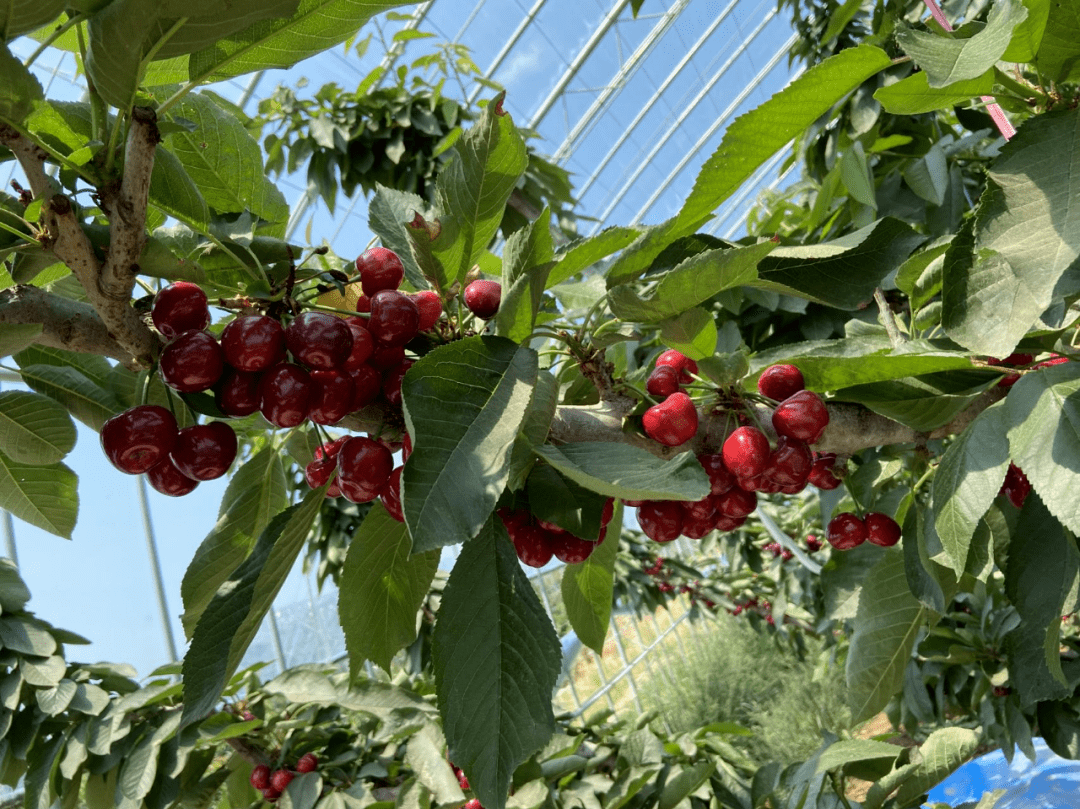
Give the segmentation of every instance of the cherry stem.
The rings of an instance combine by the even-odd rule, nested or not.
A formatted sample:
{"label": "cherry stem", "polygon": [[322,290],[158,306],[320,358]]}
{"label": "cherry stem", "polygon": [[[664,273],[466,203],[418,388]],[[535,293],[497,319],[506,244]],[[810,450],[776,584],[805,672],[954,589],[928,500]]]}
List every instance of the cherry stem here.
{"label": "cherry stem", "polygon": [[894,349],[898,347],[905,341],[899,330],[894,313],[885,299],[883,289],[879,286],[874,291],[873,295],[878,307],[881,321],[888,335],[890,342]]}
{"label": "cherry stem", "polygon": [[307,304],[306,308],[313,310],[348,316],[370,317],[370,313],[365,313],[340,309],[319,304]]}
{"label": "cherry stem", "polygon": [[147,403],[148,399],[151,376],[156,369],[153,367],[140,373],[141,379],[139,399],[139,404],[144,405]]}

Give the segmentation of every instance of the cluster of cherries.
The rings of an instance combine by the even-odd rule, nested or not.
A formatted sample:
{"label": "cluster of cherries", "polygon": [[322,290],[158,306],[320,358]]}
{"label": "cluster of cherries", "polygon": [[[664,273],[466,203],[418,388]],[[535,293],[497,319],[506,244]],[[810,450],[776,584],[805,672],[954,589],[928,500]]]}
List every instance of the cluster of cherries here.
{"label": "cluster of cherries", "polygon": [[[373,247],[355,259],[363,293],[357,301],[357,315],[342,317],[318,311],[304,311],[284,326],[277,318],[262,314],[242,314],[226,324],[219,339],[206,330],[211,320],[207,296],[197,285],[181,281],[166,286],[155,297],[150,316],[157,330],[169,341],[158,358],[161,380],[182,394],[212,391],[219,411],[233,419],[259,412],[275,427],[292,428],[309,419],[320,426],[338,424],[345,416],[380,399],[392,408],[401,408],[401,382],[414,361],[406,357],[406,345],[420,333],[433,330],[444,312],[439,294],[428,289],[410,294],[398,290],[404,277],[404,265],[392,250]],[[133,474],[145,473],[153,488],[172,497],[187,494],[201,482],[226,474],[238,451],[235,433],[227,422],[216,421],[179,430],[171,412],[156,405],[139,405],[107,421],[100,435],[105,453],[119,470]],[[392,476],[391,456],[384,443],[355,436],[322,446],[309,467],[309,482],[320,479],[323,484],[336,469],[339,475],[334,493],[359,503],[377,498]],[[502,292],[497,282],[476,279],[462,294],[467,307],[483,320],[496,315]]]}
{"label": "cluster of cherries", "polygon": [[870,512],[861,517],[851,512],[843,512],[833,517],[826,527],[826,539],[837,550],[848,550],[867,542],[884,547],[890,547],[897,544],[901,537],[901,528],[893,518],[880,512]]}
{"label": "cluster of cherries", "polygon": [[[835,489],[841,482],[835,473],[836,457],[833,453],[814,454],[809,445],[820,439],[829,419],[826,405],[817,394],[805,389],[804,377],[796,366],[783,364],[768,367],[758,380],[759,393],[777,403],[771,416],[772,426],[779,438],[772,448],[768,438],[757,426],[741,425],[726,438],[719,453],[703,453],[697,458],[710,479],[710,494],[700,501],[624,501],[637,509],[637,519],[644,533],[656,542],[670,542],[682,535],[697,540],[714,530],[729,531],[739,528],[756,508],[758,493],[798,494],[809,483],[823,489]],[[675,350],[663,351],[646,383],[650,394],[666,396],[662,402],[648,409],[642,418],[646,434],[667,446],[678,446],[697,434],[697,413],[690,398],[678,387],[689,382],[697,371],[696,363]]]}
{"label": "cluster of cherries", "polygon": [[554,523],[537,519],[528,509],[499,509],[498,513],[514,546],[517,555],[522,564],[536,568],[543,567],[554,557],[567,564],[584,562],[604,539],[614,513],[614,498],[609,498],[604,505],[600,520],[601,526],[597,540],[588,540],[575,535]]}
{"label": "cluster of cherries", "polygon": [[318,759],[313,753],[305,753],[297,762],[294,770],[283,768],[272,771],[268,765],[261,764],[254,767],[249,779],[252,786],[257,790],[261,792],[265,800],[272,803],[277,801],[296,775],[315,771],[318,766]]}

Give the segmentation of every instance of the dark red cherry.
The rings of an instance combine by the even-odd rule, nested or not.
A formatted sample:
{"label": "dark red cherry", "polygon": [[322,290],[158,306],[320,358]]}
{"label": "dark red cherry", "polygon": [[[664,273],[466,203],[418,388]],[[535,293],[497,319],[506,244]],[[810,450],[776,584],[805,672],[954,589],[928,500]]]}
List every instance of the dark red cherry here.
{"label": "dark red cherry", "polygon": [[418,332],[419,320],[419,311],[414,301],[407,295],[396,290],[382,290],[373,295],[371,301],[371,313],[368,322],[368,329],[377,342],[384,346],[403,346],[415,337]]}
{"label": "dark red cherry", "polygon": [[296,427],[307,418],[310,408],[313,386],[310,376],[303,368],[291,363],[281,363],[265,372],[260,383],[260,410],[265,418],[272,424],[278,427]]}
{"label": "dark red cherry", "polygon": [[255,372],[264,370],[280,362],[285,359],[285,330],[276,319],[263,315],[243,315],[227,324],[221,334],[221,345],[226,362],[233,367],[242,371]]}
{"label": "dark red cherry", "polygon": [[802,373],[796,366],[788,364],[778,364],[767,367],[759,378],[757,384],[759,392],[772,399],[779,402],[784,400],[795,393],[805,388],[805,382]]}
{"label": "dark red cherry", "polygon": [[700,454],[697,459],[708,475],[712,494],[722,494],[735,486],[735,477],[724,464],[722,454],[718,453]]}
{"label": "dark red cherry", "polygon": [[392,470],[390,475],[380,494],[380,498],[391,517],[398,522],[405,523],[401,500],[401,477],[404,467],[400,466]]}
{"label": "dark red cherry", "polygon": [[783,435],[805,441],[809,444],[815,443],[821,436],[829,422],[828,410],[822,399],[815,392],[804,390],[791,395],[777,406],[772,417],[772,424],[778,435]]}
{"label": "dark red cherry", "polygon": [[805,442],[785,436],[779,436],[776,447],[772,452],[763,475],[780,486],[794,486],[801,487],[806,484],[813,465],[813,454]]}
{"label": "dark red cherry", "polygon": [[415,362],[406,358],[399,365],[387,372],[383,379],[382,385],[383,393],[389,403],[397,407],[401,407],[401,388],[403,379],[405,375]]}
{"label": "dark red cherry", "polygon": [[648,393],[662,399],[667,397],[679,390],[679,370],[671,366],[657,366],[649,376],[646,382],[646,389]]}
{"label": "dark red cherry", "polygon": [[722,448],[722,456],[726,468],[739,478],[752,478],[761,474],[767,465],[770,452],[768,439],[758,428],[750,426],[742,426],[734,430],[725,441]]}
{"label": "dark red cherry", "polygon": [[108,419],[103,425],[100,435],[101,445],[106,456],[117,469],[128,474],[138,474],[146,472],[166,458],[174,445],[178,434],[178,427],[174,416],[169,410],[157,405],[141,405],[129,409]]}
{"label": "dark red cherry", "polygon": [[235,459],[238,447],[236,434],[232,427],[224,422],[217,421],[184,428],[179,431],[176,443],[170,454],[170,458],[181,473],[190,478],[202,481],[215,479],[225,474]]}
{"label": "dark red cherry", "polygon": [[833,547],[839,550],[847,550],[855,547],[866,541],[868,534],[865,523],[855,514],[848,512],[842,512],[831,519],[826,528],[826,539]]}
{"label": "dark red cherry", "polygon": [[382,375],[370,365],[365,364],[348,372],[354,384],[354,398],[350,412],[358,410],[376,400],[382,389]]}
{"label": "dark red cherry", "polygon": [[[521,563],[530,567],[539,568],[551,561],[553,554],[552,539],[550,533],[536,525],[525,523],[516,525],[512,530],[508,525],[508,532],[514,545],[516,553]],[[529,516],[525,511],[525,521]]]}
{"label": "dark red cherry", "polygon": [[501,301],[501,285],[497,282],[491,280],[479,279],[473,281],[464,288],[463,297],[466,307],[481,320],[489,320],[497,314]]}
{"label": "dark red cherry", "polygon": [[423,290],[410,295],[417,306],[419,313],[418,331],[424,332],[432,330],[442,315],[443,311],[442,301],[437,293],[431,290]]}
{"label": "dark red cherry", "polygon": [[352,345],[349,355],[340,366],[341,370],[351,371],[367,362],[371,356],[374,349],[374,340],[367,328],[367,320],[357,317],[347,317],[343,319],[350,331],[352,338]]}
{"label": "dark red cherry", "polygon": [[337,482],[343,496],[355,503],[368,502],[378,497],[389,479],[393,466],[393,456],[387,448],[378,442],[362,436],[354,436],[344,443],[338,455],[338,475]]}
{"label": "dark red cherry", "polygon": [[190,393],[203,391],[212,387],[222,375],[225,365],[223,352],[216,339],[206,331],[185,331],[163,349],[159,359],[159,369],[164,382],[180,392]]}
{"label": "dark red cherry", "polygon": [[363,293],[369,297],[382,290],[396,290],[400,285],[404,277],[404,267],[398,255],[393,251],[383,247],[375,247],[367,250],[358,257],[355,262],[357,271],[360,276]]}
{"label": "dark red cherry", "polygon": [[757,505],[757,495],[753,492],[736,487],[721,495],[714,495],[717,511],[726,517],[743,518],[754,512]]}
{"label": "dark red cherry", "polygon": [[215,400],[218,407],[226,416],[237,418],[247,416],[259,410],[261,399],[259,389],[261,378],[260,373],[242,371],[227,367],[215,387]]}
{"label": "dark red cherry", "polygon": [[308,417],[316,423],[324,425],[336,424],[352,411],[355,398],[355,389],[353,378],[346,372],[338,370],[314,370],[309,373],[312,383],[312,390]]}
{"label": "dark red cherry", "polygon": [[836,488],[842,483],[841,478],[836,475],[836,455],[832,453],[815,454],[813,464],[808,479],[809,483],[822,490],[831,490]]}
{"label": "dark red cherry", "polygon": [[377,343],[373,352],[367,364],[374,368],[380,372],[385,372],[390,370],[400,364],[405,358],[405,348],[401,345],[388,346]]}
{"label": "dark red cherry", "polygon": [[678,538],[682,534],[684,514],[681,503],[677,501],[646,501],[637,509],[637,519],[645,535],[657,542],[669,542]]}
{"label": "dark red cherry", "polygon": [[680,352],[672,348],[661,353],[656,360],[656,367],[660,367],[667,366],[672,367],[679,372],[679,380],[681,384],[686,384],[692,381],[691,374],[698,374],[698,367],[695,361],[684,355]]}
{"label": "dark red cherry", "polygon": [[151,310],[151,318],[158,331],[169,340],[187,331],[204,329],[210,322],[207,296],[195,283],[179,281],[165,286],[156,294]]}
{"label": "dark red cherry", "polygon": [[867,532],[867,539],[870,543],[884,547],[890,547],[897,544],[901,537],[901,529],[898,523],[890,516],[879,512],[868,512],[863,519]]}
{"label": "dark red cherry", "polygon": [[166,458],[146,472],[147,482],[158,492],[168,496],[177,497],[186,495],[195,489],[198,485],[199,481],[190,478],[183,474],[175,465],[170,458]]}
{"label": "dark red cherry", "polygon": [[337,368],[349,357],[352,346],[352,335],[348,325],[340,318],[326,313],[309,311],[301,314],[294,319],[285,330],[286,342],[288,349],[296,360],[316,370],[332,370]]}

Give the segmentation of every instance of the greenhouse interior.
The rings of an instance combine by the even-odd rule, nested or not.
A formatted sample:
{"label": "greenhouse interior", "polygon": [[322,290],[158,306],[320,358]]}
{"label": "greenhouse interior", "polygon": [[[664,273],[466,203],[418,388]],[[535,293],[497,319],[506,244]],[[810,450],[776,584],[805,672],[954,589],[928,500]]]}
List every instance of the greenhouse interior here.
{"label": "greenhouse interior", "polygon": [[386,809],[1074,809],[1080,806],[1080,76],[1079,0],[13,0],[0,7],[5,50],[0,56],[0,525],[0,807]]}

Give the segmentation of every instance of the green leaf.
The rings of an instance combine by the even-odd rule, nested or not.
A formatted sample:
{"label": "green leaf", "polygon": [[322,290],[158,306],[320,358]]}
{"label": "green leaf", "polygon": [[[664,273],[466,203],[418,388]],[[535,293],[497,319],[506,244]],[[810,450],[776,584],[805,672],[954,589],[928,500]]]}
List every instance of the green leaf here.
{"label": "green leaf", "polygon": [[610,626],[613,597],[614,564],[617,556],[622,515],[620,505],[611,523],[604,539],[584,562],[564,567],[561,583],[562,600],[567,612],[567,616],[579,640],[598,654],[602,654],[604,643]]}
{"label": "green leaf", "polygon": [[1061,618],[1068,594],[1075,591],[1080,575],[1080,554],[1073,539],[1054,518],[1038,494],[1032,492],[1027,498],[1011,536],[1005,572],[1005,593],[1021,617],[1021,623],[1006,636],[1006,650],[1011,682],[1017,691],[1023,708],[1037,701],[1064,698],[1070,691],[1061,667],[1060,650]]}
{"label": "green leaf", "polygon": [[49,784],[55,762],[68,736],[69,731],[56,733],[46,741],[43,733],[37,736],[26,755],[26,765],[25,792],[21,804],[28,809],[47,809],[52,805]]}
{"label": "green leaf", "polygon": [[1009,463],[1006,410],[1000,403],[985,410],[950,444],[941,460],[933,481],[932,493],[935,528],[954,571],[959,575],[965,570],[969,548],[977,526],[997,495]]}
{"label": "green leaf", "polygon": [[57,649],[56,641],[46,625],[38,619],[28,616],[6,616],[0,619],[0,640],[5,648],[22,654],[44,657],[52,655]]}
{"label": "green leaf", "polygon": [[432,639],[432,656],[437,688],[437,697],[450,759],[465,770],[472,790],[486,808],[503,809],[514,770],[526,758],[544,747],[555,728],[551,699],[560,668],[560,645],[550,620],[520,566],[500,521],[489,520],[476,538],[465,544],[446,585]]}
{"label": "green leaf", "polygon": [[1076,206],[1080,167],[1070,161],[1046,160],[1049,143],[1057,154],[1074,154],[1080,147],[1080,109],[1037,116],[1024,123],[1014,138],[1003,146],[989,173],[990,178],[974,219],[974,234],[969,226],[961,229],[947,252],[943,271],[942,326],[950,337],[973,352],[998,357],[1008,356],[1054,301],[1056,284],[1080,256],[1080,219],[1062,214]]}
{"label": "green leaf", "polygon": [[937,560],[947,560],[947,556],[934,528],[930,508],[921,503],[913,503],[906,513],[902,530],[904,538],[902,545],[908,587],[912,595],[930,610],[936,613],[945,613],[957,589],[957,574]]}
{"label": "green leaf", "polygon": [[523,341],[532,333],[547,281],[548,274],[554,262],[554,252],[550,223],[550,210],[546,205],[538,218],[515,232],[508,238],[504,249],[501,284],[501,299],[495,321],[497,334],[519,342]]}
{"label": "green leaf", "polygon": [[1002,57],[1002,61],[1023,63],[1033,61],[1040,50],[1040,46],[1046,27],[1051,6],[1051,0],[1023,0],[1028,15],[1013,31],[1009,45]]}
{"label": "green leaf", "polygon": [[602,259],[630,245],[642,233],[639,229],[627,227],[613,226],[604,229],[593,236],[577,239],[561,249],[556,256],[556,264],[551,268],[548,278],[549,287],[563,282],[595,264]]}
{"label": "green leaf", "polygon": [[426,726],[408,739],[404,763],[415,773],[417,781],[433,793],[436,805],[459,804],[465,800],[463,792],[446,756],[446,742],[438,726],[433,723]]}
{"label": "green leaf", "polygon": [[975,79],[993,67],[1002,57],[1009,44],[1014,28],[1027,17],[1027,11],[1020,0],[998,0],[990,10],[985,27],[970,37],[966,38],[919,32],[905,25],[898,27],[895,34],[897,43],[927,75],[930,88],[942,88],[954,82]]}
{"label": "green leaf", "polygon": [[425,289],[428,285],[425,279],[426,272],[422,270],[413,254],[412,242],[408,225],[418,212],[424,220],[433,218],[428,203],[417,195],[376,184],[376,190],[368,207],[368,224],[373,233],[377,234],[385,247],[394,251],[402,261],[407,281],[417,289]]}
{"label": "green leaf", "polygon": [[218,521],[196,551],[184,575],[181,586],[184,609],[182,620],[186,633],[190,638],[199,619],[219,588],[247,556],[273,517],[288,505],[284,470],[280,456],[272,447],[266,447],[240,466],[228,484],[219,509]]}
{"label": "green leaf", "polygon": [[718,765],[715,761],[702,761],[692,765],[682,766],[676,766],[669,775],[661,792],[658,804],[659,809],[673,809],[698,789],[713,773]]}
{"label": "green leaf", "polygon": [[53,365],[29,365],[21,367],[20,372],[24,381],[30,388],[55,400],[65,407],[74,417],[99,432],[104,422],[124,409],[114,396],[90,380],[76,368]]}
{"label": "green leaf", "polygon": [[863,544],[842,554],[834,554],[822,568],[821,577],[822,589],[825,596],[825,617],[836,620],[854,619],[856,615],[862,586],[869,572],[878,564],[884,553],[884,549],[870,543]]}
{"label": "green leaf", "polygon": [[402,687],[370,680],[363,680],[350,686],[344,678],[335,683],[325,672],[303,667],[297,667],[286,671],[263,686],[265,693],[280,695],[292,703],[314,703],[339,707],[348,710],[364,712],[385,719],[391,718],[392,712],[417,711],[434,713],[433,708],[422,698]]}
{"label": "green leaf", "polygon": [[[21,124],[30,114],[35,104],[43,99],[43,91],[37,79],[23,63],[12,55],[5,45],[0,50],[0,119],[16,124]],[[5,10],[12,11],[9,4]]]}
{"label": "green leaf", "polygon": [[547,438],[551,424],[558,406],[559,386],[553,374],[546,370],[539,370],[531,401],[519,433],[515,438],[511,454],[507,486],[512,492],[523,488],[526,479],[535,462],[534,445],[542,444]]}
{"label": "green leaf", "polygon": [[856,337],[796,343],[761,352],[752,357],[749,376],[743,381],[747,389],[755,389],[758,377],[765,368],[778,363],[795,364],[803,374],[807,388],[816,391],[838,390],[890,380],[973,368],[969,354],[962,352],[941,349],[926,341],[909,341],[894,349],[885,335],[866,335]]}
{"label": "green leaf", "polygon": [[0,453],[0,507],[26,522],[58,536],[69,539],[76,523],[79,504],[77,489],[78,478],[74,472],[62,463],[43,466],[18,463]]}
{"label": "green leaf", "polygon": [[906,578],[902,550],[894,548],[886,552],[881,560],[868,574],[862,588],[846,665],[846,679],[853,722],[858,723],[875,716],[902,686],[904,670],[911,655],[918,632],[927,611],[910,593]]}
{"label": "green leaf", "polygon": [[0,38],[4,42],[8,42],[20,35],[29,33],[45,25],[61,15],[68,4],[65,0],[9,0],[0,7]]}
{"label": "green leaf", "polygon": [[601,529],[601,515],[608,498],[568,480],[548,465],[541,465],[534,468],[527,481],[527,489],[531,512],[537,519],[554,523],[570,533],[587,540],[597,540]]}
{"label": "green leaf", "polygon": [[901,751],[896,745],[870,739],[848,739],[836,742],[826,747],[818,758],[815,771],[821,773],[844,767],[849,764],[859,762],[871,762],[894,761]]}
{"label": "green leaf", "polygon": [[686,259],[661,278],[652,294],[643,299],[630,284],[615,286],[608,291],[612,313],[625,320],[650,323],[672,318],[710,299],[721,291],[756,281],[758,264],[777,247],[774,242],[766,241],[749,247],[712,249],[699,253]]}
{"label": "green leaf", "polygon": [[22,391],[0,391],[0,451],[16,462],[32,465],[47,465],[57,463],[73,449],[77,437],[75,427],[65,408],[50,398],[34,393]]}
{"label": "green leaf", "polygon": [[1011,388],[1005,403],[1005,422],[1009,427],[1008,436],[1011,459],[1020,467],[1053,515],[1072,532],[1080,534],[1080,504],[1073,495],[1080,482],[1080,396],[1080,372],[1069,363],[1050,367],[1026,374]]}
{"label": "green leaf", "polygon": [[434,349],[414,365],[401,385],[406,422],[415,446],[402,474],[402,502],[415,553],[462,542],[474,536],[490,515],[509,477],[511,449],[529,404],[538,373],[536,352],[503,338],[476,336]]}
{"label": "green leaf", "polygon": [[528,158],[523,138],[502,107],[504,94],[500,94],[487,105],[480,117],[456,144],[448,163],[441,168],[436,184],[441,231],[433,243],[433,250],[445,269],[450,282],[461,281],[486,250],[501,221],[506,203],[519,178],[528,166]]}
{"label": "green leaf", "polygon": [[41,324],[13,324],[5,323],[0,325],[0,357],[5,357],[19,352],[33,344],[42,332],[43,328]]}
{"label": "green leaf", "polygon": [[209,207],[199,188],[178,157],[161,144],[156,149],[149,193],[150,202],[161,211],[198,230],[206,230],[209,226],[210,216]]}
{"label": "green leaf", "polygon": [[325,486],[308,493],[300,503],[290,507],[275,517],[263,532],[251,554],[219,589],[199,619],[183,664],[184,703],[183,722],[185,726],[201,719],[213,708],[254,636],[305,543],[308,532],[325,496]]}
{"label": "green leaf", "polygon": [[168,138],[168,148],[179,159],[211,209],[219,213],[238,213],[248,210],[257,216],[272,223],[284,222],[288,218],[289,208],[284,196],[266,176],[259,144],[237,118],[222,108],[208,94],[190,94],[175,107],[176,115],[196,123],[194,131],[183,130]]}
{"label": "green leaf", "polygon": [[409,0],[301,0],[297,12],[287,19],[276,19],[257,23],[235,34],[221,38],[213,45],[191,55],[189,65],[189,79],[217,81],[262,70],[291,67],[302,60],[332,48],[349,38],[372,17],[390,8],[408,4]]}
{"label": "green leaf", "polygon": [[17,568],[13,562],[5,558],[0,558],[0,607],[3,613],[17,612],[23,609],[25,605],[30,599],[30,593],[25,583],[20,576]]}
{"label": "green leaf", "polygon": [[758,266],[758,279],[750,284],[755,287],[792,295],[843,309],[858,309],[872,299],[874,290],[890,272],[898,268],[911,252],[925,237],[900,220],[887,217],[840,238],[814,245],[775,248]]}
{"label": "green leaf", "polygon": [[412,542],[405,525],[391,518],[384,507],[379,504],[371,508],[349,545],[342,568],[338,608],[339,620],[344,631],[350,669],[357,676],[365,661],[370,660],[389,673],[392,656],[417,639],[417,613],[426,596],[437,569],[440,555],[437,550],[411,555]]}
{"label": "green leaf", "polygon": [[312,772],[299,775],[290,782],[280,800],[280,806],[284,809],[313,809],[320,798],[323,786],[322,776],[317,772]]}
{"label": "green leaf", "polygon": [[681,453],[666,461],[641,448],[620,443],[598,442],[578,442],[557,446],[546,444],[533,446],[536,453],[569,479],[603,495],[625,499],[647,499],[700,500],[709,494],[710,486],[707,475],[692,452]]}
{"label": "green leaf", "polygon": [[1050,4],[1048,15],[1034,64],[1041,75],[1046,79],[1057,82],[1074,81],[1080,76],[1080,18],[1080,12],[1075,3],[1056,2]]}
{"label": "green leaf", "polygon": [[837,390],[834,399],[841,401],[859,402],[874,412],[892,419],[921,432],[930,432],[949,423],[962,411],[978,399],[983,392],[996,384],[1002,378],[996,371],[972,368],[853,386]]}
{"label": "green leaf", "polygon": [[873,46],[864,45],[843,50],[812,67],[763,104],[736,119],[726,130],[720,145],[701,169],[691,192],[678,215],[655,228],[647,230],[609,269],[609,286],[625,283],[643,273],[659,253],[676,239],[692,232],[759,167],[791,140],[800,135],[839,101],[870,77],[892,65],[885,51]]}
{"label": "green leaf", "polygon": [[972,98],[991,94],[994,86],[994,76],[992,68],[972,79],[950,83],[944,87],[934,88],[929,87],[927,72],[917,72],[896,83],[879,88],[874,94],[874,98],[879,101],[886,111],[895,115],[914,115],[952,107],[965,102]]}
{"label": "green leaf", "polygon": [[900,171],[905,182],[918,196],[935,206],[940,206],[944,202],[949,182],[949,171],[944,150],[939,144],[934,144],[923,157],[910,163]]}

